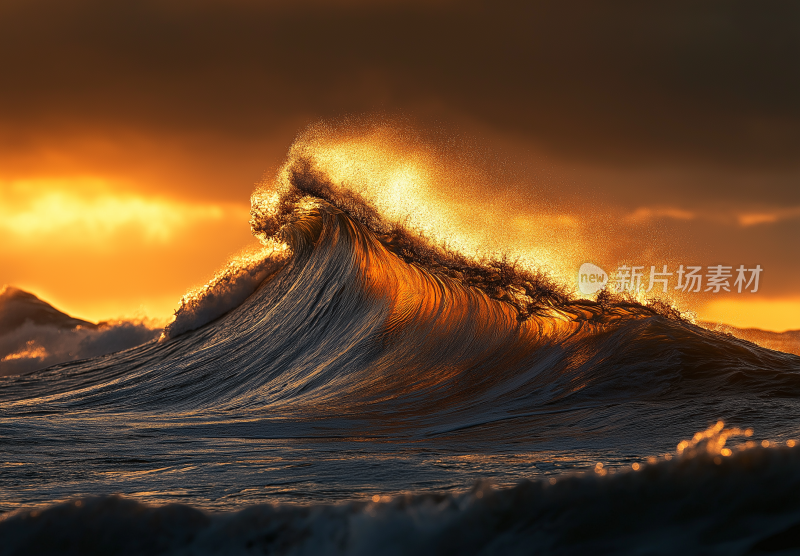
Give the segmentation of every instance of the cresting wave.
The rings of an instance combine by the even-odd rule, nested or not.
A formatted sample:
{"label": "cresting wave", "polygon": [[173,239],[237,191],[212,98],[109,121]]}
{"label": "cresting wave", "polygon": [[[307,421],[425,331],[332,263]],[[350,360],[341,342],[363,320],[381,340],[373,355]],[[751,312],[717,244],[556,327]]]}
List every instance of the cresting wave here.
{"label": "cresting wave", "polygon": [[[666,303],[643,304],[602,293],[595,301],[571,298],[564,286],[539,271],[532,271],[503,259],[480,259],[443,244],[427,224],[433,217],[403,194],[412,184],[368,183],[334,175],[343,162],[309,139],[296,143],[275,181],[253,193],[250,225],[264,247],[241,255],[226,266],[206,286],[186,296],[159,343],[103,360],[40,375],[58,375],[57,385],[38,378],[25,388],[48,389],[47,399],[152,406],[169,402],[188,408],[215,407],[323,407],[335,399],[341,407],[371,405],[398,409],[413,401],[411,414],[426,415],[418,406],[466,410],[479,401],[494,414],[524,413],[569,398],[617,396],[634,388],[637,396],[662,395],[685,388],[687,379],[712,380],[715,388],[754,388],[800,392],[797,357],[762,349],[691,325]],[[514,389],[522,392],[512,402],[487,402],[485,398],[509,394]],[[103,372],[115,368],[113,384],[101,388]],[[136,373],[120,376],[119,371],[135,359]],[[415,174],[403,167],[403,180]],[[409,206],[422,214],[408,215]],[[4,390],[6,400],[14,389]]]}
{"label": "cresting wave", "polygon": [[[478,254],[442,229],[447,219],[440,213],[431,211],[421,184],[430,179],[422,168],[433,165],[429,159],[418,165],[383,152],[372,137],[365,141],[331,139],[331,130],[322,125],[308,129],[293,146],[286,161],[275,178],[265,181],[251,196],[251,229],[264,247],[235,257],[206,285],[185,295],[173,321],[165,330],[162,340],[199,328],[239,305],[269,275],[285,264],[292,255],[298,228],[311,208],[329,206],[341,211],[387,251],[436,278],[460,283],[514,308],[517,320],[524,321],[532,317],[573,321],[589,321],[593,324],[625,317],[660,315],[670,319],[682,320],[682,314],[668,303],[658,299],[649,299],[644,304],[628,296],[601,292],[596,301],[574,299],[570,288],[539,269],[503,254],[496,256]],[[362,168],[350,156],[379,159]],[[389,167],[376,172],[375,164]]]}
{"label": "cresting wave", "polygon": [[[300,169],[290,168],[290,188],[273,194],[268,204],[254,202],[253,228],[275,246],[279,240],[289,246],[253,256],[253,265],[223,272],[196,304],[187,301],[164,341],[76,366],[64,365],[9,385],[2,393],[7,408],[27,406],[32,394],[43,396],[37,402],[65,408],[73,404],[130,407],[168,407],[172,409],[296,408],[306,414],[325,413],[334,402],[339,411],[363,412],[368,409],[446,428],[473,425],[592,400],[643,399],[701,391],[800,394],[799,359],[693,326],[667,308],[660,311],[633,302],[572,300],[543,276],[492,263],[481,264],[454,253],[445,253],[399,227],[390,228],[352,192],[335,196],[331,184],[302,161]],[[192,333],[178,334],[222,313],[229,298],[236,302],[258,285],[258,290],[234,310]],[[137,372],[124,372],[130,364]]]}
{"label": "cresting wave", "polygon": [[[251,225],[265,248],[237,257],[204,287],[189,295],[161,339],[129,350],[15,377],[0,377],[0,415],[8,488],[0,492],[0,509],[6,511],[86,494],[131,493],[138,501],[100,495],[0,520],[7,554],[50,550],[47,538],[84,551],[203,553],[272,552],[292,554],[440,553],[444,549],[467,553],[581,553],[592,547],[620,553],[670,553],[699,545],[713,554],[797,549],[798,448],[758,448],[726,453],[719,428],[700,438],[709,449],[685,443],[682,455],[637,472],[610,474],[675,447],[677,440],[720,417],[781,443],[800,434],[800,358],[695,326],[665,304],[646,305],[605,295],[594,301],[574,299],[544,272],[528,270],[507,260],[475,257],[460,246],[447,247],[426,225],[433,216],[421,210],[405,218],[404,196],[395,189],[339,179],[305,149],[297,146],[275,184],[254,193]],[[63,486],[63,452],[70,457],[68,491]],[[498,489],[482,485],[469,490],[476,479],[496,481]],[[154,507],[139,502],[190,504]],[[390,496],[375,503],[362,502],[372,496]],[[575,477],[571,471],[599,470]]]}
{"label": "cresting wave", "polygon": [[405,262],[421,268],[431,275],[453,279],[469,287],[479,289],[490,297],[514,307],[521,322],[534,315],[576,320],[601,319],[611,306],[624,307],[624,312],[649,316],[659,314],[668,318],[681,319],[680,313],[668,304],[657,300],[652,300],[646,305],[604,291],[596,302],[573,299],[568,288],[541,271],[534,271],[505,257],[491,258],[470,256],[426,234],[425,226],[409,224],[408,212],[415,207],[405,208],[405,200],[390,199],[390,205],[402,205],[387,211],[383,191],[372,184],[360,184],[335,180],[320,168],[312,149],[302,142],[296,144],[289,160],[280,171],[276,183],[258,190],[251,198],[251,229],[264,242],[291,241],[291,227],[297,220],[300,213],[319,202],[332,205],[363,226],[389,251]]}

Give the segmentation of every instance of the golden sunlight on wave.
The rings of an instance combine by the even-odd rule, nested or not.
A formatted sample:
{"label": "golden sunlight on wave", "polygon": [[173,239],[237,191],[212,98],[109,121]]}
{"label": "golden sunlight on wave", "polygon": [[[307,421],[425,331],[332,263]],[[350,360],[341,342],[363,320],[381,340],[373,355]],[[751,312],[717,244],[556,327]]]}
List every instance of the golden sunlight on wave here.
{"label": "golden sunlight on wave", "polygon": [[[323,174],[334,196],[345,199],[352,195],[376,210],[385,227],[395,225],[473,260],[506,258],[507,262],[535,272],[541,271],[568,287],[574,287],[573,295],[592,298],[594,294],[580,294],[576,277],[582,263],[593,262],[612,274],[623,265],[674,269],[685,263],[685,253],[673,238],[674,224],[699,219],[697,214],[674,207],[641,208],[633,213],[623,208],[603,205],[594,193],[579,202],[549,203],[545,194],[549,185],[543,177],[541,196],[537,195],[534,183],[519,187],[512,172],[486,170],[477,150],[473,158],[469,145],[455,156],[453,146],[427,142],[406,128],[381,125],[332,126],[321,124],[311,127],[293,144],[286,162],[274,180],[268,180],[253,194],[252,202],[257,214],[278,214],[282,200],[290,192],[298,163]],[[706,293],[692,294],[665,287],[638,290],[631,296],[644,305],[656,302],[670,306],[692,321],[697,318],[734,324],[744,322],[732,316],[732,307],[720,312],[721,318],[709,317]],[[740,312],[763,317],[756,326],[772,329],[793,326],[785,310],[778,319],[773,311],[749,301]]]}
{"label": "golden sunlight on wave", "polygon": [[42,360],[46,358],[48,354],[45,348],[36,344],[35,340],[29,340],[23,349],[7,355],[1,359],[0,362],[5,362],[20,359],[38,359]]}
{"label": "golden sunlight on wave", "polygon": [[388,126],[375,126],[350,132],[319,124],[309,129],[292,147],[286,163],[274,181],[268,180],[253,194],[252,203],[266,213],[277,211],[279,199],[291,188],[289,174],[297,160],[308,159],[316,170],[323,172],[340,191],[355,194],[376,210],[387,223],[398,223],[405,229],[422,235],[432,242],[474,259],[507,257],[511,261],[530,269],[543,270],[558,278],[569,279],[584,247],[582,231],[588,219],[557,212],[519,198],[508,183],[498,183],[497,176],[490,176],[469,162],[448,160],[448,155],[414,136]]}

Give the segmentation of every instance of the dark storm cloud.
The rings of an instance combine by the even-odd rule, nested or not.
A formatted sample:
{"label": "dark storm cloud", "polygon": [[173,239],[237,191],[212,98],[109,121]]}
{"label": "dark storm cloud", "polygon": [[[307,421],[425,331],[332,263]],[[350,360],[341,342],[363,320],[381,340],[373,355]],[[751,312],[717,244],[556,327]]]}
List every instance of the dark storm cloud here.
{"label": "dark storm cloud", "polygon": [[380,4],[345,2],[338,6],[311,3],[259,5],[247,2],[82,2],[30,1],[5,3],[0,9],[0,118],[5,129],[103,128],[110,125],[157,131],[190,131],[253,138],[284,122],[375,110],[404,110],[429,118],[469,117],[494,128],[518,133],[569,157],[629,164],[679,160],[713,164],[779,167],[796,166],[800,144],[800,33],[800,5],[793,3],[626,3]]}

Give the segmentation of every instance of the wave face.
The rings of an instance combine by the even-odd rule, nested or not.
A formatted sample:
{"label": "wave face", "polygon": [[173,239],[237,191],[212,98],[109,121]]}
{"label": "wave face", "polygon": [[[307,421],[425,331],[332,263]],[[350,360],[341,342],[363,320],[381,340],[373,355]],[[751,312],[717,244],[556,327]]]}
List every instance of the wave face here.
{"label": "wave face", "polygon": [[[325,536],[346,520],[349,538],[364,554],[380,547],[381,534],[449,544],[468,530],[521,552],[533,543],[556,548],[571,511],[579,512],[587,532],[613,496],[638,502],[654,517],[660,507],[688,512],[694,498],[678,501],[670,494],[676,487],[734,493],[740,488],[742,521],[758,491],[784,482],[796,490],[796,450],[768,451],[761,469],[753,472],[749,456],[730,457],[723,467],[696,457],[691,464],[665,463],[651,474],[575,479],[549,491],[545,479],[587,469],[619,470],[674,450],[677,441],[721,417],[779,443],[799,435],[800,359],[692,325],[664,306],[648,307],[615,299],[573,300],[547,277],[498,261],[479,262],[446,250],[381,216],[366,195],[338,189],[302,158],[279,189],[254,196],[253,231],[284,248],[222,281],[233,297],[212,292],[186,304],[186,318],[160,341],[87,361],[68,363],[28,375],[0,378],[0,407],[6,488],[0,494],[0,507],[5,511],[83,496],[122,492],[144,503],[186,503],[209,510],[232,510],[263,502],[313,504],[385,496],[396,497],[377,509],[361,504],[303,509],[256,509],[230,517],[213,517],[192,508],[149,509],[114,498],[91,499],[83,510],[73,504],[6,521],[24,525],[19,547],[45,518],[68,531],[102,513],[137,530],[176,520],[191,531],[209,530],[212,537],[284,522],[298,534],[274,533],[286,553],[316,553],[307,526]],[[476,494],[426,495],[430,492],[462,492],[479,479],[494,481],[502,489],[481,499]],[[800,504],[790,503],[778,510],[783,527],[796,522]],[[255,282],[263,280],[239,305],[226,313]],[[658,531],[667,538],[675,520]],[[570,511],[579,499],[588,506]],[[617,546],[600,538],[598,546]],[[752,535],[740,548],[758,540]]]}
{"label": "wave face", "polygon": [[377,428],[387,421],[381,415],[403,416],[404,426],[463,427],[482,421],[517,420],[530,413],[586,405],[726,395],[793,396],[800,394],[800,361],[796,356],[772,351],[671,318],[635,303],[604,304],[583,299],[549,306],[550,315],[530,315],[522,321],[517,308],[459,280],[404,261],[389,250],[369,228],[322,200],[294,210],[292,223],[281,230],[293,253],[244,303],[211,324],[169,341],[75,365],[65,365],[8,383],[3,390],[4,407],[11,411],[27,407],[31,398],[39,400],[39,410],[62,411],[79,406],[163,410],[274,410],[326,416],[334,406],[339,414],[375,415]]}

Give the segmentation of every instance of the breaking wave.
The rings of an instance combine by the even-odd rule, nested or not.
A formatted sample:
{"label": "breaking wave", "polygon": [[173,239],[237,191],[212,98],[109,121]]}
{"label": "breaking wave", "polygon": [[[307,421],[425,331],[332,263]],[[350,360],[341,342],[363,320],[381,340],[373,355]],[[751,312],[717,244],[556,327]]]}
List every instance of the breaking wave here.
{"label": "breaking wave", "polygon": [[[603,293],[594,300],[576,299],[544,270],[508,258],[479,255],[427,223],[437,221],[394,183],[414,176],[408,168],[389,168],[391,179],[364,182],[340,179],[309,147],[298,144],[275,182],[253,194],[251,226],[264,248],[236,258],[203,287],[187,295],[161,340],[92,360],[66,363],[22,376],[0,378],[0,408],[7,433],[8,464],[35,457],[37,468],[56,469],[59,438],[82,443],[75,460],[82,469],[63,499],[80,492],[136,492],[140,501],[189,503],[156,507],[117,497],[93,497],[7,517],[0,526],[7,552],[50,549],[50,542],[84,551],[227,553],[265,550],[288,554],[385,553],[529,553],[534,546],[551,553],[672,553],[690,546],[725,553],[797,548],[798,499],[797,448],[748,448],[727,453],[721,427],[682,446],[683,454],[636,471],[621,472],[720,417],[781,442],[796,436],[800,409],[800,358],[693,325],[665,302],[644,304]],[[42,472],[31,487],[21,478],[0,500],[1,508],[12,509],[19,499],[52,501],[61,490]],[[365,493],[393,485],[389,498],[364,503]],[[255,501],[300,501],[307,505],[261,505],[230,513]],[[34,453],[26,442],[30,426],[41,427]],[[285,461],[304,450],[314,456],[299,464]],[[476,478],[496,481],[497,489],[484,483],[468,490]],[[24,462],[8,473],[28,477]],[[223,509],[229,513],[209,513],[196,507]]]}
{"label": "breaking wave", "polygon": [[[665,302],[644,304],[603,292],[594,300],[572,298],[567,288],[543,272],[506,259],[474,255],[446,243],[428,223],[429,215],[383,177],[369,183],[335,175],[339,165],[327,162],[313,141],[299,141],[275,180],[253,193],[250,225],[264,246],[234,258],[204,286],[186,295],[160,342],[103,361],[63,368],[57,389],[73,402],[156,407],[167,404],[188,409],[293,407],[324,412],[334,399],[340,408],[362,411],[369,406],[382,413],[399,411],[417,420],[432,421],[430,413],[484,411],[496,416],[536,410],[571,400],[643,399],[711,388],[718,391],[799,394],[798,357],[773,351],[692,325]],[[115,368],[113,386],[98,387],[107,368]],[[25,389],[51,389],[55,385],[37,379]],[[393,180],[414,172],[391,167],[388,171]],[[134,361],[137,372],[130,378],[118,374]],[[60,397],[48,392],[50,401],[58,407]],[[228,381],[233,368],[238,379]]]}
{"label": "breaking wave", "polygon": [[14,287],[6,286],[0,290],[0,375],[14,375],[41,369],[63,362],[87,359],[127,349],[149,342],[158,336],[160,331],[158,326],[146,320],[109,320],[97,324],[68,316],[29,293]]}

